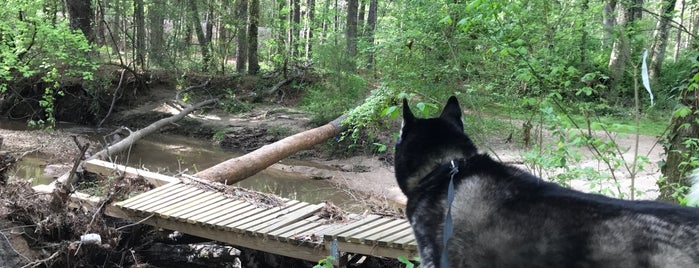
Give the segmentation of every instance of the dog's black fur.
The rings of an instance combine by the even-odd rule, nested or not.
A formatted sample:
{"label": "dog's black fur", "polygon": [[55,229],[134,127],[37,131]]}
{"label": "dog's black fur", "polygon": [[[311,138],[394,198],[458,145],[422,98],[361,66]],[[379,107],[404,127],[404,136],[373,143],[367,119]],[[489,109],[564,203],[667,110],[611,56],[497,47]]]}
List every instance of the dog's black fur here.
{"label": "dog's black fur", "polygon": [[447,203],[446,199],[452,159],[459,170],[453,178],[455,186],[455,199],[452,205],[454,233],[449,239],[448,248],[450,267],[699,267],[699,209],[678,206],[652,201],[629,201],[575,191],[547,182],[523,170],[497,162],[485,154],[479,154],[474,144],[463,131],[462,112],[456,98],[452,96],[439,117],[426,119],[415,118],[408,106],[407,99],[403,103],[403,125],[395,153],[395,172],[399,186],[408,198],[407,215],[417,239],[422,268],[440,267],[443,228]]}

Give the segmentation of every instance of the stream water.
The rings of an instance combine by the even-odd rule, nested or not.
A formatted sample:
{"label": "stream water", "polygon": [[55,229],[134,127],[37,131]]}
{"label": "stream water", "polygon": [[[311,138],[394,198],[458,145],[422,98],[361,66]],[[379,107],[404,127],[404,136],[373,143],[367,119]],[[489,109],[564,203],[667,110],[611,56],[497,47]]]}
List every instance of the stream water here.
{"label": "stream water", "polygon": [[[185,171],[192,174],[226,160],[241,155],[240,153],[225,151],[218,146],[209,142],[181,136],[162,134],[152,134],[140,140],[133,146],[128,154],[121,154],[114,159],[117,163],[164,174],[171,175]],[[296,174],[290,174],[282,172],[266,172],[262,172],[236,184],[238,186],[257,191],[275,194],[282,197],[291,198],[310,203],[318,203],[328,200],[339,206],[349,210],[359,210],[355,206],[357,202],[348,194],[340,189],[330,182]],[[31,154],[24,157],[16,166],[14,175],[19,178],[32,179],[34,184],[46,184],[52,180],[52,176],[46,172],[53,167],[46,162],[46,157],[39,154]],[[104,131],[77,125],[61,124],[57,127],[64,131],[87,136],[93,140],[90,144],[100,144]],[[3,121],[1,125],[4,129],[27,130],[26,126],[21,123],[7,122]],[[289,160],[284,164],[291,165],[298,165],[319,167],[317,163],[307,161]]]}

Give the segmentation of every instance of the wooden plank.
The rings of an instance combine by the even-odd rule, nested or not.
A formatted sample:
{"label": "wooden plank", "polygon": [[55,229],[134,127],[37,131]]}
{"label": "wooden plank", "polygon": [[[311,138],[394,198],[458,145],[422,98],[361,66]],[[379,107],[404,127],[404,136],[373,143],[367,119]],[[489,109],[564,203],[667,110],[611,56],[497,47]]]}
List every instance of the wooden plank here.
{"label": "wooden plank", "polygon": [[405,229],[403,224],[407,224],[407,221],[400,219],[395,219],[382,225],[372,229],[371,232],[366,232],[356,236],[358,239],[357,243],[372,243],[376,240],[383,237],[388,236],[395,233]]}
{"label": "wooden plank", "polygon": [[264,210],[259,208],[253,205],[248,203],[248,206],[242,208],[232,214],[223,216],[217,219],[210,221],[206,222],[207,224],[211,224],[212,227],[217,228],[223,228],[227,224],[234,222],[238,220],[244,219],[252,216]]}
{"label": "wooden plank", "polygon": [[135,202],[130,203],[124,206],[125,208],[130,209],[138,209],[138,207],[144,206],[153,202],[163,201],[163,199],[170,197],[186,190],[191,189],[179,183],[177,186],[167,189],[163,191],[154,192]]}
{"label": "wooden plank", "polygon": [[[405,236],[405,234],[412,234],[412,229],[407,221],[406,221],[390,229],[388,229],[380,233],[378,233],[371,237],[367,237],[366,240],[371,240],[377,243],[385,242],[389,242],[401,237]],[[403,233],[403,235],[396,237],[396,235],[400,234]]]}
{"label": "wooden plank", "polygon": [[295,200],[289,200],[284,207],[267,209],[262,210],[258,211],[254,215],[250,215],[247,217],[237,219],[233,221],[229,221],[225,223],[220,224],[222,227],[231,231],[242,231],[243,229],[237,227],[245,224],[251,222],[258,222],[262,219],[265,218],[269,219],[268,215],[273,215],[272,217],[276,216],[282,211],[287,207],[295,205],[301,201]]}
{"label": "wooden plank", "polygon": [[319,221],[320,225],[315,226],[307,230],[297,233],[290,237],[288,242],[293,244],[297,244],[300,242],[307,242],[304,240],[310,237],[314,239],[313,243],[323,243],[324,234],[332,230],[339,228],[343,224],[339,223],[329,224]]}
{"label": "wooden plank", "polygon": [[390,247],[400,247],[403,245],[394,242],[405,237],[411,236],[412,237],[413,236],[413,232],[408,223],[408,228],[406,228],[398,232],[386,237],[378,239],[377,243],[378,243],[379,246]]}
{"label": "wooden plank", "polygon": [[395,241],[394,243],[398,245],[402,248],[406,248],[410,247],[409,244],[413,243],[415,246],[416,244],[415,240],[416,241],[414,236],[408,236],[404,237]]}
{"label": "wooden plank", "polygon": [[166,191],[173,187],[175,187],[181,183],[170,183],[165,185],[164,185],[151,190],[140,194],[130,198],[126,200],[121,201],[114,204],[115,206],[119,206],[124,207],[139,201],[153,194],[155,194],[162,191]]}
{"label": "wooden plank", "polygon": [[154,212],[154,210],[165,207],[170,206],[179,202],[183,202],[189,198],[197,195],[203,192],[202,190],[193,187],[186,190],[178,193],[171,196],[166,197],[156,202],[152,202],[152,203],[137,207],[136,209],[148,212]]}
{"label": "wooden plank", "polygon": [[158,187],[170,183],[175,182],[179,182],[180,180],[176,178],[148,171],[133,168],[100,160],[94,159],[85,161],[84,162],[84,169],[90,172],[102,175],[103,176],[110,176],[114,174],[115,170],[122,172],[127,176],[137,177],[140,176],[150,183]]}
{"label": "wooden plank", "polygon": [[243,231],[253,233],[250,229],[251,228],[259,229],[275,222],[287,215],[310,205],[310,204],[303,202],[299,202],[293,205],[285,207],[277,213],[272,214],[259,218],[254,221],[250,221],[250,222],[231,227],[234,231]]}
{"label": "wooden plank", "polygon": [[279,233],[276,237],[278,240],[283,241],[287,241],[294,240],[296,236],[303,234],[324,225],[323,221],[315,221],[305,225],[299,225],[292,229],[287,230],[283,233]]}
{"label": "wooden plank", "polygon": [[296,211],[280,217],[274,220],[270,221],[268,225],[260,225],[257,227],[247,229],[250,231],[263,236],[270,232],[278,229],[306,218],[312,215],[324,207],[324,204],[317,204],[313,205],[310,205]]}
{"label": "wooden plank", "polygon": [[215,192],[202,191],[199,195],[193,196],[182,201],[167,207],[162,207],[152,211],[164,218],[169,218],[175,213],[183,211],[190,211],[191,208],[199,206],[203,204],[207,204],[209,201],[217,196]]}
{"label": "wooden plank", "polygon": [[291,244],[268,239],[263,239],[243,234],[210,228],[204,228],[203,227],[169,219],[163,219],[156,217],[146,219],[136,213],[113,206],[107,206],[105,210],[106,214],[114,217],[131,220],[135,222],[143,220],[143,223],[162,228],[172,230],[177,230],[184,233],[230,244],[236,246],[248,248],[268,252],[274,254],[307,260],[312,262],[316,262],[320,259],[324,258],[329,254],[322,245],[315,244],[309,245],[291,245]]}
{"label": "wooden plank", "polygon": [[325,234],[325,235],[324,239],[328,240],[335,239],[338,235],[351,230],[359,228],[374,221],[381,219],[381,216],[372,214],[367,216],[363,219],[350,223],[344,227],[336,229],[329,233]]}
{"label": "wooden plank", "polygon": [[[374,246],[376,245],[371,245],[352,243],[345,242],[341,241],[337,241],[338,248],[343,252],[348,252],[366,255],[387,257],[391,258],[406,257],[409,259],[411,259],[418,256],[417,250],[416,248],[410,249],[393,248]],[[325,241],[325,248],[328,249],[331,241]]]}
{"label": "wooden plank", "polygon": [[230,213],[241,207],[248,205],[249,204],[241,200],[236,200],[226,199],[214,205],[211,208],[204,212],[196,213],[190,213],[181,217],[188,219],[186,221],[191,223],[200,222],[205,222],[225,214]]}
{"label": "wooden plank", "polygon": [[360,227],[341,233],[336,236],[339,241],[343,241],[352,242],[358,240],[354,237],[362,234],[362,233],[370,231],[375,228],[391,220],[390,218],[385,218],[383,217],[374,221],[366,224]]}
{"label": "wooden plank", "polygon": [[297,228],[311,225],[315,224],[320,225],[320,218],[317,216],[311,216],[311,217],[304,219],[299,220],[299,221],[283,227],[276,230],[271,231],[266,234],[268,238],[278,239],[278,235],[279,236],[286,233],[294,231]]}
{"label": "wooden plank", "polygon": [[215,228],[217,223],[222,221],[239,215],[255,209],[255,206],[247,202],[242,202],[234,207],[219,212],[210,216],[205,220],[199,220],[204,224],[213,228]]}
{"label": "wooden plank", "polygon": [[184,220],[188,219],[187,215],[197,214],[202,213],[209,211],[214,208],[218,208],[219,207],[226,202],[230,202],[230,200],[221,194],[216,194],[212,195],[213,198],[205,202],[200,203],[193,206],[188,209],[181,210],[170,215],[173,217]]}

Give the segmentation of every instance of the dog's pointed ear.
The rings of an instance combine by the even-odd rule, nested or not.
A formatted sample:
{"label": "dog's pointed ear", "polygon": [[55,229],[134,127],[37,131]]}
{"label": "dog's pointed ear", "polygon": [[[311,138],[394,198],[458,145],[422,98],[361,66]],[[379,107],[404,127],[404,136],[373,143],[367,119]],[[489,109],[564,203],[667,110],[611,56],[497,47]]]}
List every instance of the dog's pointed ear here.
{"label": "dog's pointed ear", "polygon": [[448,100],[439,118],[441,118],[450,122],[456,125],[459,129],[463,131],[462,112],[461,108],[457,99],[455,96],[451,96]]}
{"label": "dog's pointed ear", "polygon": [[403,98],[403,126],[407,125],[415,121],[415,117],[409,107],[408,103],[407,98]]}

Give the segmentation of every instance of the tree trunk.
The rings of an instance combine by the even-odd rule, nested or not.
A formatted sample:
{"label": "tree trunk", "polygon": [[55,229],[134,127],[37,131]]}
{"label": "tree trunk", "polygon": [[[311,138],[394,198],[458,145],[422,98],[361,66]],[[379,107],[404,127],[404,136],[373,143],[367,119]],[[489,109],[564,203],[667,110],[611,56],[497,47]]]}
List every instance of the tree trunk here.
{"label": "tree trunk", "polygon": [[307,0],[308,15],[307,20],[308,21],[306,31],[306,47],[305,52],[306,60],[309,61],[311,60],[312,42],[315,20],[315,0]]}
{"label": "tree trunk", "polygon": [[347,0],[347,9],[346,42],[346,52],[349,57],[349,65],[348,63],[349,70],[353,70],[356,68],[354,64],[354,59],[357,54],[357,16],[358,0]]}
{"label": "tree trunk", "polygon": [[248,74],[252,75],[256,75],[260,68],[258,60],[258,31],[259,9],[259,0],[251,0],[249,10],[250,14],[249,15],[248,40]]}
{"label": "tree trunk", "polygon": [[190,10],[190,13],[193,20],[194,25],[194,29],[200,46],[200,50],[202,55],[202,70],[207,72],[211,58],[210,53],[209,44],[205,35],[204,31],[202,27],[202,22],[199,16],[197,5],[197,1],[188,1]]}
{"label": "tree trunk", "polygon": [[696,157],[699,153],[696,146],[689,146],[684,143],[689,139],[695,139],[699,138],[699,124],[696,123],[699,118],[699,104],[697,101],[696,90],[689,92],[685,92],[680,100],[683,104],[691,109],[691,112],[684,117],[673,117],[671,124],[669,133],[664,147],[667,158],[665,162],[661,167],[661,171],[665,179],[658,182],[660,193],[658,199],[668,201],[677,201],[674,195],[677,189],[682,186],[689,186],[691,182],[684,180],[694,168],[698,167],[692,164],[691,158]]}
{"label": "tree trunk", "polygon": [[136,29],[135,37],[135,62],[136,66],[139,66],[142,70],[146,68],[145,55],[145,23],[144,4],[144,0],[134,0],[134,17]]}
{"label": "tree trunk", "polygon": [[366,1],[368,0],[359,0],[358,4],[359,4],[358,8],[357,25],[358,32],[357,36],[364,36],[365,32],[364,26],[365,24],[365,19]]}
{"label": "tree trunk", "polygon": [[[96,10],[95,19],[96,20],[95,24],[96,32],[95,37],[95,41],[99,47],[106,45],[109,39],[106,36],[105,14],[107,7],[107,0],[98,0],[94,3],[98,3]],[[53,13],[54,20],[52,20],[55,26],[55,13]],[[50,12],[46,14],[51,14]]]}
{"label": "tree trunk", "polygon": [[163,28],[164,18],[165,0],[152,0],[148,13],[150,27],[149,46],[150,44],[148,61],[160,66],[164,63],[165,52],[164,26]]}
{"label": "tree trunk", "polygon": [[300,0],[291,0],[293,3],[292,19],[291,26],[292,32],[290,42],[293,48],[292,51],[292,57],[294,65],[300,56],[299,46],[299,42],[301,42],[300,35],[300,23],[301,13]]}
{"label": "tree trunk", "polygon": [[71,29],[75,30],[79,30],[83,33],[86,38],[90,43],[94,42],[95,38],[94,34],[92,30],[93,12],[91,4],[91,0],[66,0],[70,21],[70,25]]}
{"label": "tree trunk", "polygon": [[247,0],[236,0],[236,8],[235,12],[236,16],[237,43],[236,54],[236,72],[240,73],[244,73],[246,68],[247,56],[247,24],[248,4]]}
{"label": "tree trunk", "polygon": [[615,28],[615,15],[614,15],[617,5],[617,0],[609,0],[604,4],[603,15],[603,28],[604,32],[603,37],[603,42],[605,45],[605,47],[608,47]]}
{"label": "tree trunk", "polygon": [[624,72],[631,56],[630,38],[628,35],[630,26],[634,24],[634,17],[635,13],[632,3],[620,2],[617,5],[618,14],[616,20],[617,24],[615,28],[618,33],[617,38],[614,42],[610,56],[610,60],[608,65],[610,74],[610,78],[613,85],[612,91],[616,87],[624,77]]}
{"label": "tree trunk", "polygon": [[[376,28],[377,18],[377,14],[378,0],[370,0],[368,15],[367,20],[367,32],[368,42],[370,46],[374,46],[374,33]],[[368,56],[368,68],[372,70],[375,64],[374,61],[374,49],[371,49]]]}
{"label": "tree trunk", "polygon": [[649,71],[650,79],[656,80],[660,74],[665,56],[668,41],[669,25],[674,13],[676,0],[667,0],[662,2],[662,10],[661,17],[656,26],[654,33],[655,40],[651,49],[651,61]]}
{"label": "tree trunk", "polygon": [[[587,63],[587,48],[586,44],[589,36],[587,29],[587,24],[584,20],[580,29],[581,33],[580,46],[580,69],[583,73],[587,73],[588,68]],[[589,0],[583,0],[581,6],[581,15],[583,15],[589,11]]]}
{"label": "tree trunk", "polygon": [[285,138],[276,142],[264,146],[254,151],[242,156],[225,161],[195,174],[195,177],[207,179],[230,185],[243,180],[263,170],[269,166],[299,151],[311,148],[313,146],[340,134],[342,130],[341,123],[347,115],[344,115],[323,126],[302,132]]}
{"label": "tree trunk", "polygon": [[289,55],[289,51],[288,46],[287,39],[285,35],[289,33],[288,32],[289,26],[287,22],[287,18],[284,13],[287,1],[285,0],[276,0],[277,6],[277,21],[279,25],[277,32],[276,40],[277,46],[277,54],[283,57],[278,61],[274,62],[278,64],[277,68],[281,70],[284,78],[288,77],[287,76],[287,67]]}
{"label": "tree trunk", "polygon": [[[677,28],[677,32],[675,46],[673,54],[673,63],[677,63],[680,47],[681,49],[682,37],[682,30],[678,29]],[[686,2],[687,1],[683,0],[681,1],[680,16],[680,25],[684,25],[684,16],[686,8]]]}

